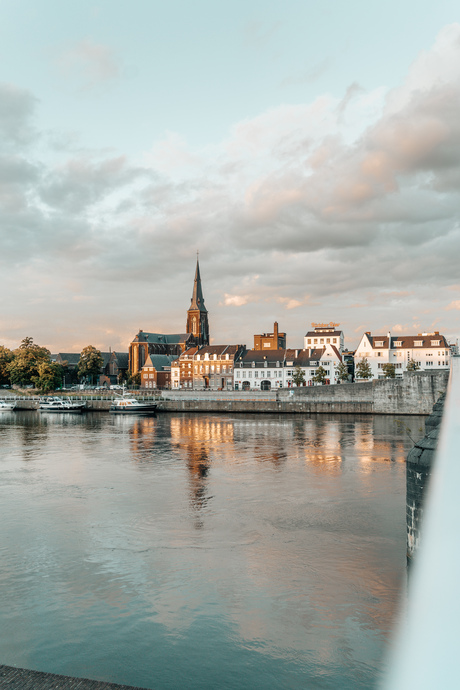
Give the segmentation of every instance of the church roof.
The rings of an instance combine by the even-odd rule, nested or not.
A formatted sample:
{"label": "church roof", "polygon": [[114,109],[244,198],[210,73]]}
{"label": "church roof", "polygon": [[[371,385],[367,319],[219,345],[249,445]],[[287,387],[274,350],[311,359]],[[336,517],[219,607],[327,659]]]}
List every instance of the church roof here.
{"label": "church roof", "polygon": [[204,302],[204,298],[202,290],[198,258],[197,261],[196,270],[193,291],[191,300],[191,304],[189,310],[198,310],[201,312],[207,312]]}
{"label": "church roof", "polygon": [[190,338],[191,334],[163,334],[146,332],[141,329],[135,337],[132,342],[143,342],[159,344],[177,344],[185,342]]}

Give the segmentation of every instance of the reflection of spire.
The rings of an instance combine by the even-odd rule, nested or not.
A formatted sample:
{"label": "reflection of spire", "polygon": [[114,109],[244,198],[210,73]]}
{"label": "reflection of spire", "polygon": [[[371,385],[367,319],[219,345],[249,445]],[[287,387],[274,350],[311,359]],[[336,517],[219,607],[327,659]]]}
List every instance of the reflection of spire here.
{"label": "reflection of spire", "polygon": [[190,309],[194,309],[205,312],[207,311],[204,303],[204,299],[202,290],[201,281],[198,257],[197,259],[196,270],[193,290]]}

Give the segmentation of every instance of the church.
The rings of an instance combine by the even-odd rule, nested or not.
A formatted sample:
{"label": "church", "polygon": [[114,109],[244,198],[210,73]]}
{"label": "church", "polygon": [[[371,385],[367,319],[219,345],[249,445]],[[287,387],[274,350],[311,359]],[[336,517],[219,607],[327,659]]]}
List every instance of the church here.
{"label": "church", "polygon": [[209,332],[208,313],[205,305],[201,281],[199,262],[197,258],[196,270],[190,307],[187,312],[185,332],[177,334],[165,334],[146,332],[141,329],[130,344],[129,349],[129,373],[134,375],[141,371],[150,356],[155,355],[155,359],[159,363],[158,356],[164,355],[164,366],[170,366],[171,360],[176,358],[183,352],[191,347],[209,345]]}

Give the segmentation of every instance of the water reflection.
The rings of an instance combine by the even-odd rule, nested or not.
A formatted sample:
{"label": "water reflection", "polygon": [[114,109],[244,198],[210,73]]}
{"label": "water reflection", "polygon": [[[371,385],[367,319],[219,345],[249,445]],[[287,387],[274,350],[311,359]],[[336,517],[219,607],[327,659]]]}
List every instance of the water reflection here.
{"label": "water reflection", "polygon": [[[3,505],[0,537],[0,657],[3,663],[148,687],[278,688],[282,687],[371,688],[376,682],[405,564],[405,456],[411,442],[391,418],[362,416],[160,415],[156,418],[127,418],[98,413],[63,419],[21,412],[12,420],[0,419],[0,499]],[[421,420],[410,419],[406,423],[415,436]]]}

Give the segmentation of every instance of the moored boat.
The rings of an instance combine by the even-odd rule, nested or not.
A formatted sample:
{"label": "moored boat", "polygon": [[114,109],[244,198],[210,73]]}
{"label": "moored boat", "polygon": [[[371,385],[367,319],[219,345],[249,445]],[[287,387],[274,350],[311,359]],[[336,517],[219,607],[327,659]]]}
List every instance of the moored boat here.
{"label": "moored boat", "polygon": [[10,401],[0,400],[0,411],[11,411],[15,409],[16,407],[16,402],[14,401]]}
{"label": "moored boat", "polygon": [[149,402],[142,402],[133,397],[131,398],[124,396],[113,401],[110,408],[110,413],[121,414],[135,414],[154,415],[158,404]]}
{"label": "moored boat", "polygon": [[86,402],[80,402],[72,401],[54,396],[50,396],[50,397],[40,400],[39,407],[39,411],[52,412],[81,412],[86,406]]}

